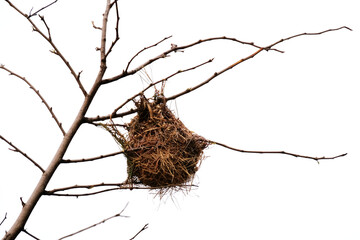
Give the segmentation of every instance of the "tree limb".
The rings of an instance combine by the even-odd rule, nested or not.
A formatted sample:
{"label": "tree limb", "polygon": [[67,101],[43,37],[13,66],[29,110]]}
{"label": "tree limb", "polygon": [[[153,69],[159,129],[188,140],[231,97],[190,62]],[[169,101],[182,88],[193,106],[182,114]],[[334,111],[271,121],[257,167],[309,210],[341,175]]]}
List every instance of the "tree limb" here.
{"label": "tree limb", "polygon": [[141,232],[147,229],[149,224],[148,223],[144,225],[142,229],[140,229],[140,231],[133,236],[130,240],[134,240]]}
{"label": "tree limb", "polygon": [[113,218],[118,217],[129,217],[127,216],[123,216],[121,215],[124,211],[128,205],[128,202],[123,209],[118,213],[110,217],[104,219],[99,222],[87,227],[80,230],[71,234],[65,236],[58,239],[60,240],[73,236],[82,232],[91,228],[96,227],[96,226],[106,222],[107,221]]}
{"label": "tree limb", "polygon": [[30,13],[32,12],[32,8],[29,13],[28,18],[32,18],[31,17],[36,15],[41,11],[49,7],[58,1],[59,0],[55,0],[55,1],[41,8],[35,12],[34,13]]}
{"label": "tree limb", "polygon": [[220,143],[215,141],[209,140],[207,141],[211,144],[215,144],[234,151],[245,153],[267,154],[278,154],[289,155],[295,157],[311,159],[317,161],[319,164],[319,160],[326,160],[335,159],[341,157],[343,157],[347,155],[347,153],[346,153],[331,157],[315,157],[297,154],[287,152],[283,151],[252,151],[239,149],[237,148],[231,147],[222,143]]}
{"label": "tree limb", "polygon": [[47,36],[38,28],[36,24],[32,21],[28,15],[19,10],[16,6],[12,4],[10,0],[5,0],[9,5],[28,20],[32,26],[34,31],[38,32],[53,48],[54,49],[50,51],[56,55],[58,55],[68,68],[75,79],[84,96],[86,97],[87,93],[82,84],[80,81],[80,74],[76,74],[74,70],[67,59],[66,59],[57,47],[51,38],[50,31],[50,30],[43,17],[39,17],[44,23],[47,29],[49,35]]}
{"label": "tree limb", "polygon": [[25,153],[18,148],[13,144],[2,136],[0,134],[0,139],[2,139],[4,141],[14,149],[9,149],[9,150],[20,153],[21,154],[31,162],[39,169],[44,173],[45,171],[38,163],[31,158]]}
{"label": "tree limb", "polygon": [[110,6],[111,9],[114,3],[115,5],[116,10],[116,14],[117,20],[116,18],[115,35],[115,39],[111,44],[111,45],[108,50],[106,54],[106,58],[109,55],[113,48],[116,44],[119,39],[120,39],[119,34],[119,23],[120,19],[118,6],[118,2],[119,1],[115,0]]}
{"label": "tree limb", "polygon": [[116,152],[108,154],[102,155],[95,157],[90,158],[74,159],[75,160],[65,159],[60,162],[62,163],[81,163],[86,162],[93,161],[106,158],[108,157],[115,156],[121,154],[123,154],[127,151],[120,151]]}
{"label": "tree limb", "polygon": [[157,81],[150,84],[145,88],[141,91],[133,96],[129,98],[112,112],[109,116],[110,117],[111,115],[111,118],[116,118],[114,117],[118,111],[128,103],[133,100],[137,97],[144,94],[144,92],[151,88],[152,87],[160,83],[164,83],[165,82],[172,77],[181,73],[182,73],[193,70],[204,65],[212,62],[213,60],[213,58],[208,60],[207,61],[192,67],[188,68],[184,70],[179,70],[176,72],[162,79]]}
{"label": "tree limb", "polygon": [[[177,98],[193,91],[203,86],[208,83],[215,78],[236,66],[241,63],[250,59],[254,57],[258,54],[264,50],[268,51],[270,50],[274,50],[274,46],[285,41],[298,37],[302,36],[311,35],[320,35],[328,32],[335,31],[342,29],[346,29],[352,31],[351,29],[345,26],[337,28],[331,29],[330,29],[319,32],[311,33],[305,33],[293,35],[289,37],[285,38],[284,38],[265,47],[260,47],[253,45],[259,49],[247,57],[246,57],[239,60],[218,72],[216,72],[210,77],[196,86],[189,88],[179,93],[174,95],[167,98],[166,97],[166,101],[173,100]],[[178,49],[183,49],[183,47],[178,47],[180,48],[175,48]],[[284,53],[281,51],[277,50],[276,51]],[[252,45],[252,44],[247,43],[247,44]]]}
{"label": "tree limb", "polygon": [[[86,94],[82,105],[79,110],[79,111],[70,128],[65,135],[60,145],[48,167],[42,175],[37,185],[33,191],[25,205],[22,209],[18,217],[8,232],[4,236],[3,240],[14,240],[23,229],[27,221],[39,200],[44,193],[45,189],[60,163],[72,140],[83,122],[84,117],[98,90],[101,85],[101,81],[106,71],[106,58],[105,54],[107,26],[110,7],[110,0],[107,0],[106,4],[106,8],[103,15],[102,33],[101,37],[100,64],[100,68],[93,85],[88,94]],[[5,0],[12,6],[14,6],[7,0]],[[31,19],[27,19],[31,22]],[[13,7],[17,10],[17,8]],[[23,14],[19,11],[23,15]]]}
{"label": "tree limb", "polygon": [[[156,43],[144,48],[136,53],[130,60],[127,65],[124,71],[125,72],[127,72],[129,68],[130,65],[135,58],[139,55],[146,50],[154,47],[158,45],[163,42],[172,37],[173,36],[170,36],[166,37]],[[106,81],[107,80],[103,81],[106,82]]]}
{"label": "tree limb", "polygon": [[28,81],[27,82],[26,78],[19,75],[10,70],[3,65],[0,65],[0,69],[2,69],[8,72],[9,74],[14,76],[24,81],[36,94],[41,100],[42,102],[46,107],[50,113],[52,117],[55,121],[61,131],[63,135],[64,136],[65,136],[65,132],[62,126],[62,124],[58,119],[54,113],[53,110],[42,96],[38,90]]}
{"label": "tree limb", "polygon": [[2,221],[0,223],[0,227],[6,219],[7,217],[7,212],[6,212],[4,217]]}
{"label": "tree limb", "polygon": [[27,231],[28,230],[24,229],[22,231],[34,239],[39,240],[41,240],[35,236]]}

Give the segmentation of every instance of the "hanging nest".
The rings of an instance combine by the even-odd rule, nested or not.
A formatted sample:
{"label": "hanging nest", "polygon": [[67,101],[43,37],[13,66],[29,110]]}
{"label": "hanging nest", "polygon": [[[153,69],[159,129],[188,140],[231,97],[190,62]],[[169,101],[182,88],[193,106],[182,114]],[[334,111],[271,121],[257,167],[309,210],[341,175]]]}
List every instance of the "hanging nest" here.
{"label": "hanging nest", "polygon": [[130,122],[127,127],[128,132],[126,136],[122,134],[111,124],[104,128],[111,133],[115,139],[124,149],[128,167],[128,177],[127,181],[129,184],[140,183],[158,189],[163,189],[186,188],[188,182],[192,181],[194,175],[197,171],[203,157],[203,150],[208,146],[209,142],[202,137],[192,132],[176,117],[166,105],[164,98],[159,97],[152,101],[150,101],[143,96],[139,100],[135,102],[137,109],[137,114]]}

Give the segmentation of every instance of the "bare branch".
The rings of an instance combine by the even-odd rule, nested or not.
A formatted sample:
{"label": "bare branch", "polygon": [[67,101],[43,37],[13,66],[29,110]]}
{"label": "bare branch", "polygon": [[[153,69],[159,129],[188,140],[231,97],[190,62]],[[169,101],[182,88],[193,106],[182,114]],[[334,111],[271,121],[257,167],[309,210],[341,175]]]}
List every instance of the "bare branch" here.
{"label": "bare branch", "polygon": [[2,221],[0,223],[0,227],[6,219],[7,217],[7,212],[6,212],[4,217]]}
{"label": "bare branch", "polygon": [[27,82],[26,78],[19,75],[10,70],[3,65],[0,65],[0,69],[2,69],[8,72],[9,74],[14,76],[24,81],[37,95],[41,100],[42,102],[46,107],[50,113],[52,117],[55,121],[61,131],[63,135],[64,136],[65,136],[65,132],[62,126],[62,124],[58,119],[54,113],[53,110],[42,96],[38,90],[28,81]]}
{"label": "bare branch", "polygon": [[266,50],[271,49],[272,49],[272,47],[280,43],[291,39],[294,38],[302,36],[319,35],[329,32],[336,31],[343,29],[348,29],[346,30],[352,31],[352,29],[346,26],[342,26],[342,27],[330,29],[325,30],[320,32],[310,33],[303,33],[294,35],[280,40],[270,45],[265,48]]}
{"label": "bare branch", "polygon": [[25,153],[22,151],[9,141],[7,139],[0,135],[0,139],[1,139],[6,142],[6,143],[12,147],[12,149],[9,149],[9,150],[20,153],[21,154],[31,162],[44,173],[45,171],[38,163],[31,158]]}
{"label": "bare branch", "polygon": [[84,96],[86,97],[87,93],[82,84],[80,81],[79,76],[77,75],[67,59],[66,59],[60,51],[56,46],[52,39],[51,40],[50,30],[47,24],[46,23],[45,19],[40,17],[41,19],[44,23],[47,29],[49,35],[47,37],[28,16],[29,15],[25,14],[21,11],[14,5],[9,0],[5,0],[9,5],[28,20],[32,26],[34,31],[38,32],[53,48],[54,49],[50,51],[56,55],[58,55],[68,68],[75,79]]}
{"label": "bare branch", "polygon": [[114,156],[121,154],[123,154],[127,151],[119,151],[117,152],[116,152],[108,154],[102,155],[95,157],[89,158],[85,158],[73,160],[68,159],[60,161],[62,162],[60,163],[82,163],[92,161],[98,160]]}
{"label": "bare branch", "polygon": [[126,112],[118,113],[112,116],[110,114],[105,116],[89,117],[85,117],[83,120],[84,123],[92,123],[97,121],[101,121],[108,120],[111,118],[117,118],[122,117],[136,113],[138,111],[135,109],[131,109],[127,111]]}
{"label": "bare branch", "polygon": [[149,224],[148,223],[144,225],[142,229],[140,229],[140,231],[133,236],[130,240],[134,240],[141,232],[147,229]]}
{"label": "bare branch", "polygon": [[[18,217],[10,229],[3,238],[3,240],[14,240],[23,229],[31,214],[39,200],[44,194],[45,189],[57,169],[71,142],[80,127],[84,122],[84,117],[92,102],[100,86],[106,70],[105,46],[106,40],[106,28],[108,21],[108,19],[110,0],[107,0],[106,7],[103,17],[103,21],[101,41],[101,46],[100,67],[93,85],[89,92],[85,97],[83,102],[71,126],[64,137],[45,172],[41,176],[38,183],[34,189],[28,200],[18,216]],[[7,0],[6,1],[12,6],[12,4]]]}
{"label": "bare branch", "polygon": [[92,21],[92,25],[94,29],[101,30],[102,30],[101,27],[99,27],[95,25],[94,21]]}
{"label": "bare branch", "polygon": [[[258,50],[246,57],[239,60],[218,72],[216,72],[210,77],[204,81],[197,85],[191,88],[188,88],[182,92],[179,93],[170,97],[166,98],[166,101],[173,100],[179,97],[195,90],[203,86],[208,83],[212,80],[220,75],[236,66],[241,63],[252,58],[264,50],[268,51],[270,50],[274,50],[273,47],[278,44],[285,41],[298,37],[308,35],[318,35],[326,33],[332,31],[336,31],[342,29],[346,29],[351,30],[351,29],[345,26],[333,29],[329,29],[324,31],[313,33],[307,33],[297,34],[280,40],[263,48],[253,45],[254,46],[258,48]],[[177,47],[179,48],[174,48],[177,49],[183,49],[183,47]],[[283,51],[276,50],[276,51],[281,52]],[[252,45],[252,44],[247,43],[247,44]]]}
{"label": "bare branch", "polygon": [[[60,188],[53,189],[48,191],[44,191],[43,195],[51,196],[72,197],[79,197],[96,195],[102,193],[111,191],[122,190],[145,190],[143,189],[150,190],[155,190],[160,188],[155,187],[145,186],[140,183],[134,183],[130,184],[126,183],[99,183],[101,184],[85,185],[76,185]],[[77,189],[86,189],[105,188],[103,187],[108,187],[108,188],[92,192],[86,193],[58,193],[61,192]],[[190,184],[192,185],[184,185],[182,186],[189,187],[199,187],[196,185]]]}
{"label": "bare branch", "polygon": [[331,157],[314,157],[297,154],[287,152],[283,151],[254,151],[244,150],[236,148],[231,147],[222,143],[217,142],[210,140],[208,140],[210,144],[215,144],[234,151],[245,153],[267,154],[278,154],[289,155],[295,157],[311,159],[317,161],[319,164],[319,160],[326,160],[335,159],[341,157],[343,157],[347,155],[347,153],[346,153]]}
{"label": "bare branch", "polygon": [[[175,52],[183,52],[180,50],[183,50],[203,43],[216,40],[227,40],[237,42],[242,44],[251,46],[260,49],[261,47],[257,45],[252,42],[249,42],[241,41],[235,38],[231,38],[223,36],[224,37],[214,37],[205,39],[201,39],[195,42],[191,43],[187,45],[179,46],[172,44],[171,48],[168,50],[155,57],[148,60],[134,69],[129,71],[128,69],[129,69],[130,64],[136,56],[137,56],[143,51],[151,47],[155,46],[161,42],[171,37],[170,35],[169,37],[167,37],[155,44],[150,46],[143,49],[133,56],[133,57],[129,62],[126,68],[122,73],[111,78],[105,79],[103,80],[103,84],[106,84],[117,80],[127,76],[132,75],[149,65],[154,62],[160,59],[167,57],[170,53]],[[282,53],[284,51],[276,50],[278,49],[276,49],[270,48],[265,50],[272,50],[277,51]]]}
{"label": "bare branch", "polygon": [[31,237],[37,240],[41,240],[40,239],[36,237],[32,234],[31,234],[25,229],[22,230],[22,231]]}
{"label": "bare branch", "polygon": [[58,1],[56,0],[55,1],[41,8],[37,11],[34,13],[30,13],[32,12],[32,8],[29,14],[28,18],[32,18],[30,17],[37,15],[38,13],[46,8],[50,7],[52,5]]}
{"label": "bare branch", "polygon": [[96,226],[106,222],[107,221],[116,217],[129,217],[127,216],[123,216],[121,215],[124,211],[128,205],[128,202],[123,209],[118,213],[110,217],[104,219],[99,222],[92,225],[88,227],[82,229],[78,231],[73,233],[60,238],[58,239],[60,240],[73,236],[82,232],[91,228],[96,227]]}
{"label": "bare branch", "polygon": [[163,42],[172,37],[173,36],[170,36],[166,37],[154,44],[144,48],[138,52],[132,57],[128,63],[126,68],[125,68],[124,72],[127,72],[132,61],[140,54],[146,50],[156,46]]}
{"label": "bare branch", "polygon": [[115,39],[111,44],[111,45],[108,50],[106,54],[106,58],[108,56],[117,42],[120,38],[119,37],[119,23],[120,19],[118,6],[118,2],[119,1],[115,0],[110,6],[111,9],[114,3],[115,4],[116,10],[116,15],[117,17],[116,22],[115,33],[116,31]]}
{"label": "bare branch", "polygon": [[160,83],[164,83],[165,82],[169,79],[173,77],[178,74],[193,70],[204,65],[212,62],[213,60],[213,58],[208,60],[207,61],[192,67],[188,68],[184,70],[179,70],[176,72],[162,79],[157,81],[150,84],[140,92],[136,94],[128,99],[122,104],[114,110],[110,115],[112,118],[116,118],[114,117],[117,112],[118,111],[128,103],[133,100],[137,97],[144,94],[144,92],[151,88],[152,87]]}
{"label": "bare branch", "polygon": [[208,83],[215,78],[239,64],[254,57],[255,56],[263,50],[265,49],[261,48],[257,50],[257,51],[250,55],[246,57],[241,59],[235,63],[229,66],[218,72],[216,72],[209,78],[197,85],[191,88],[188,88],[182,92],[181,92],[170,97],[166,98],[166,101],[173,100],[181,96],[191,92],[203,86]]}

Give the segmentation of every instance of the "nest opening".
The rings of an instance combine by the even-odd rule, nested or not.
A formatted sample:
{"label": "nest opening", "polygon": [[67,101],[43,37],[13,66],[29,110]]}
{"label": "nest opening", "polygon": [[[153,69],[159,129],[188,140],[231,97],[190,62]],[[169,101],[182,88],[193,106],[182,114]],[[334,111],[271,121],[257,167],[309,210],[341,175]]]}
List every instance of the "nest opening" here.
{"label": "nest opening", "polygon": [[192,181],[193,178],[198,169],[203,158],[203,151],[209,144],[206,139],[190,131],[173,113],[166,105],[162,98],[157,98],[151,102],[143,96],[135,104],[137,108],[137,114],[130,122],[127,126],[127,134],[123,136],[112,124],[111,128],[105,127],[122,147],[124,149],[128,167],[127,171],[128,175],[127,183],[131,184],[136,183],[140,183],[157,189],[186,187],[188,182]]}

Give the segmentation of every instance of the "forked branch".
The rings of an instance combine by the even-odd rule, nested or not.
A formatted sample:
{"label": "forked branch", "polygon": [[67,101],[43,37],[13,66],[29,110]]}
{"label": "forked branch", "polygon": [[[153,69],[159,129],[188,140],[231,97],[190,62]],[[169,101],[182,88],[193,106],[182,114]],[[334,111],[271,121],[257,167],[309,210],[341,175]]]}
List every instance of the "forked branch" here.
{"label": "forked branch", "polygon": [[[255,47],[259,49],[257,50],[248,56],[239,60],[225,68],[217,72],[213,73],[213,75],[209,77],[209,78],[195,86],[187,89],[179,93],[174,95],[167,98],[166,97],[166,101],[173,100],[177,98],[193,91],[203,86],[208,83],[215,78],[231,69],[236,66],[254,57],[258,54],[263,51],[275,50],[273,47],[280,43],[284,42],[297,37],[309,35],[320,35],[328,32],[335,31],[342,29],[346,29],[351,31],[351,29],[345,26],[337,28],[331,29],[329,29],[324,31],[312,33],[305,33],[293,35],[289,37],[285,38],[284,38],[265,47],[259,47],[255,45],[253,45]],[[276,49],[276,51],[283,53],[284,52]],[[180,47],[176,49],[184,49]],[[251,45],[251,44],[248,43],[248,45]]]}
{"label": "forked branch", "polygon": [[96,223],[92,225],[75,232],[60,238],[58,239],[60,240],[73,236],[82,232],[88,230],[101,224],[104,223],[109,220],[118,217],[129,217],[127,216],[123,216],[122,214],[128,205],[128,202],[123,209],[118,213],[110,217],[104,219],[99,222]]}
{"label": "forked branch", "polygon": [[2,69],[8,72],[9,74],[14,76],[20,79],[26,83],[36,94],[41,100],[42,102],[46,107],[50,113],[52,117],[55,121],[61,131],[63,135],[64,136],[65,136],[65,132],[62,126],[62,124],[58,119],[54,113],[53,110],[42,96],[40,93],[26,78],[19,75],[10,70],[3,65],[0,65],[0,69]]}
{"label": "forked branch", "polygon": [[147,229],[149,224],[145,224],[142,228],[143,229],[141,229],[129,240],[134,240],[140,233]]}
{"label": "forked branch", "polygon": [[[48,32],[48,36],[42,32],[36,24],[32,21],[30,17],[36,15],[38,12],[51,5],[46,6],[35,13],[29,16],[20,10],[9,0],[5,0],[8,4],[20,14],[28,20],[32,26],[34,31],[39,33],[53,48],[54,49],[50,51],[56,55],[58,55],[70,71],[77,83],[82,92],[85,97],[87,96],[87,93],[85,89],[80,81],[80,74],[76,74],[76,73],[72,67],[69,62],[60,51],[55,44],[52,39],[50,33],[50,29],[46,22],[44,17],[40,16],[41,21],[43,21],[43,22],[46,27]],[[56,2],[56,1],[52,3],[52,4]]]}

